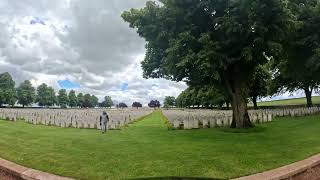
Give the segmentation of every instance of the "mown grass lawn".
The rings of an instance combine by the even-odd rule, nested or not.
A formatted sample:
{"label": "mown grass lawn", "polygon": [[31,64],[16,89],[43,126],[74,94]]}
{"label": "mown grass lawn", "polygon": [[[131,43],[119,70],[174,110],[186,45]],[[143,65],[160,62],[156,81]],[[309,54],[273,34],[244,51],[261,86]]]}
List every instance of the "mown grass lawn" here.
{"label": "mown grass lawn", "polygon": [[[306,99],[307,98],[293,98],[295,99],[290,99],[278,100],[272,101],[258,102],[258,106],[279,106],[296,105],[305,105],[307,104]],[[314,96],[312,99],[314,104],[320,104],[320,96]],[[252,105],[252,104],[253,103],[249,104]]]}
{"label": "mown grass lawn", "polygon": [[320,116],[315,116],[295,118],[280,118],[271,123],[260,125],[248,131],[236,131],[228,129],[209,129],[168,131],[162,119],[160,112],[156,112],[141,121],[121,130],[112,131],[107,134],[101,134],[98,130],[76,129],[68,129],[44,126],[36,126],[22,122],[16,122],[0,121],[0,157],[10,160],[22,165],[64,176],[73,177],[79,179],[118,179],[175,176],[182,177],[201,177],[225,179],[255,173],[285,165],[303,159],[320,152]]}

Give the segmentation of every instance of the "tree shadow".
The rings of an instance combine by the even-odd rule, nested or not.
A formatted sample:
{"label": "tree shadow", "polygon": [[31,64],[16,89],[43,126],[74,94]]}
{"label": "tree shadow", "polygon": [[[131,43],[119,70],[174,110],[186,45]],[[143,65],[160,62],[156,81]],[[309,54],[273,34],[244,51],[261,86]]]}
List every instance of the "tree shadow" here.
{"label": "tree shadow", "polygon": [[221,131],[225,133],[241,133],[245,134],[252,133],[261,133],[266,131],[268,129],[265,127],[259,126],[255,126],[255,127],[247,129],[241,129],[225,128],[220,128],[220,132]]}

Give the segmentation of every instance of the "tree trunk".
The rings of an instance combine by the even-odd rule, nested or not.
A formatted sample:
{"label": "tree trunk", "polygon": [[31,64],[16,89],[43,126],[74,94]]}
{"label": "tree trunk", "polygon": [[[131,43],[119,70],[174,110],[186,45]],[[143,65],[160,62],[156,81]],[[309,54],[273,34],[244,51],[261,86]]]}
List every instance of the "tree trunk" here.
{"label": "tree trunk", "polygon": [[239,81],[235,80],[231,79],[233,80],[225,80],[226,85],[229,93],[231,96],[231,102],[233,113],[233,120],[231,126],[231,128],[243,129],[252,127],[255,126],[251,123],[248,112],[246,96],[247,94],[245,90],[245,86]]}
{"label": "tree trunk", "polygon": [[310,91],[309,86],[308,88],[304,88],[305,93],[307,101],[307,107],[312,107],[313,106],[312,99],[312,88]]}
{"label": "tree trunk", "polygon": [[258,108],[257,101],[257,97],[255,95],[253,98],[252,96],[253,106],[254,104],[254,109],[257,110]]}
{"label": "tree trunk", "polygon": [[227,102],[226,103],[227,110],[231,109],[230,108],[230,104],[231,103]]}

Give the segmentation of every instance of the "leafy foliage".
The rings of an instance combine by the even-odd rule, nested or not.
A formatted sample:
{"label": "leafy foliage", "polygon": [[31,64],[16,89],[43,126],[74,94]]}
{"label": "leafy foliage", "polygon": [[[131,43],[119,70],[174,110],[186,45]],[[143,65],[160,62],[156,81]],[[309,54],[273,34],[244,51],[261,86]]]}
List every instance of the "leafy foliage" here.
{"label": "leafy foliage", "polygon": [[59,104],[61,108],[66,108],[69,103],[69,99],[67,93],[65,89],[60,89],[58,93],[58,98],[57,96],[58,104]]}
{"label": "leafy foliage", "polygon": [[69,101],[69,104],[68,105],[73,108],[73,107],[77,107],[78,105],[78,99],[74,90],[71,90],[69,93],[68,97]]}
{"label": "leafy foliage", "polygon": [[151,100],[148,104],[149,107],[152,108],[160,108],[161,105],[159,101],[157,100]]}
{"label": "leafy foliage", "polygon": [[[83,99],[84,99],[82,106],[86,108],[92,108],[97,106],[98,104],[98,98],[96,96],[88,94],[85,94]],[[78,97],[79,99],[79,96]]]}
{"label": "leafy foliage", "polygon": [[249,86],[249,95],[254,105],[255,110],[256,109],[258,108],[257,103],[257,99],[268,95],[268,89],[271,79],[271,73],[267,68],[266,66],[258,66],[248,86]]}
{"label": "leafy foliage", "polygon": [[38,105],[41,106],[45,106],[50,107],[48,106],[53,106],[57,101],[54,89],[52,87],[48,87],[47,84],[43,83],[37,89],[37,97],[36,102],[38,102]]}
{"label": "leafy foliage", "polygon": [[110,108],[113,106],[113,102],[111,97],[109,96],[105,96],[104,100],[101,104],[101,107],[105,107]]}
{"label": "leafy foliage", "polygon": [[175,97],[171,96],[166,96],[164,100],[164,107],[169,108],[167,107],[172,107],[176,105],[176,101]]}
{"label": "leafy foliage", "polygon": [[128,108],[127,104],[126,104],[122,102],[123,103],[119,103],[117,106],[117,108]]}
{"label": "leafy foliage", "polygon": [[13,80],[11,76],[8,72],[6,72],[1,74],[0,75],[0,106],[4,104],[12,105],[12,107],[15,103],[17,99],[16,96],[15,82]]}
{"label": "leafy foliage", "polygon": [[98,99],[99,100],[95,95],[92,95],[91,98],[91,107],[97,107],[98,103]]}
{"label": "leafy foliage", "polygon": [[252,126],[247,112],[248,84],[257,66],[265,64],[267,60],[266,56],[279,57],[283,48],[282,44],[291,25],[291,14],[287,8],[285,0],[193,0],[186,1],[182,0],[161,0],[161,5],[154,2],[147,2],[146,7],[139,9],[133,9],[126,11],[122,14],[123,19],[128,22],[132,28],[137,28],[137,33],[146,40],[146,54],[145,59],[142,63],[145,78],[164,78],[176,81],[185,81],[194,86],[198,85],[221,86],[227,90],[231,98],[234,115],[233,120],[232,127],[245,128]]}
{"label": "leafy foliage", "polygon": [[34,102],[36,97],[35,88],[34,88],[29,80],[25,80],[27,81],[22,82],[18,88],[17,89],[17,93],[18,103],[24,106],[26,106],[30,105]]}
{"label": "leafy foliage", "polygon": [[294,91],[300,89],[305,91],[308,106],[312,106],[312,92],[319,88],[320,82],[320,43],[320,35],[319,31],[320,25],[320,2],[316,0],[291,0],[289,3],[289,7],[294,15],[295,19],[294,18],[295,25],[288,35],[284,53],[282,59],[274,59],[275,73],[272,86],[272,92],[279,93],[286,91]]}
{"label": "leafy foliage", "polygon": [[142,104],[139,102],[133,102],[132,107],[137,108],[137,109],[142,107]]}
{"label": "leafy foliage", "polygon": [[78,102],[78,107],[82,108],[83,106],[84,108],[84,100],[85,102],[83,93],[79,93],[77,96]]}
{"label": "leafy foliage", "polygon": [[205,86],[201,87],[190,87],[184,91],[178,96],[176,101],[178,107],[183,107],[181,108],[190,107],[201,107],[208,108],[217,107],[221,108],[224,104],[229,104],[229,99],[228,94],[226,94],[223,90],[209,86]]}

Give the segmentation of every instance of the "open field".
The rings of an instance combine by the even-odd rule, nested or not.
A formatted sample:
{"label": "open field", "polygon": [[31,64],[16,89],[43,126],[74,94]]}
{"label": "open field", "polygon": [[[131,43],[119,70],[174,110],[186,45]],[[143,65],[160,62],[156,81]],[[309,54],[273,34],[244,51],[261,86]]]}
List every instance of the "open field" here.
{"label": "open field", "polygon": [[189,177],[228,178],[241,176],[271,169],[303,159],[320,152],[319,130],[320,126],[319,115],[315,116],[292,118],[278,118],[273,122],[261,125],[249,130],[235,130],[220,128],[214,129],[184,130],[168,131],[160,112],[155,112],[143,120],[121,130],[115,130],[103,135],[98,130],[62,128],[47,126],[36,126],[22,122],[0,121],[0,156],[4,158],[25,166],[60,175],[83,179],[117,179],[151,177],[166,177],[170,176]]}
{"label": "open field", "polygon": [[[279,106],[296,105],[306,105],[306,98],[295,98],[293,99],[278,100],[272,101],[258,102],[258,106]],[[314,96],[312,99],[314,104],[320,104],[320,96]],[[252,103],[248,104],[252,106]]]}

